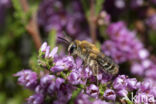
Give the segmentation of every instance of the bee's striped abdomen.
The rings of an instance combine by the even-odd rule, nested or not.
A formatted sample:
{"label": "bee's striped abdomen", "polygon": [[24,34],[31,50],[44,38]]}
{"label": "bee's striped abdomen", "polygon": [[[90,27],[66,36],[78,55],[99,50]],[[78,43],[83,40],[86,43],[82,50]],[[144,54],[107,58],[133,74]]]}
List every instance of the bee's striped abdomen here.
{"label": "bee's striped abdomen", "polygon": [[97,59],[97,61],[100,66],[106,73],[113,74],[114,75],[118,73],[118,65],[115,63],[114,63],[112,59],[106,56],[100,57],[102,56],[98,56]]}

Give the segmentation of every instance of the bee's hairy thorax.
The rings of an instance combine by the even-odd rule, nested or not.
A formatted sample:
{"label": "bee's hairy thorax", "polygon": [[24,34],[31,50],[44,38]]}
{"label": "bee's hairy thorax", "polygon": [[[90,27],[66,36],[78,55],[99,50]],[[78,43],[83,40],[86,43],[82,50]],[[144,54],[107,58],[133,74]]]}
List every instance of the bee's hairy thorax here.
{"label": "bee's hairy thorax", "polygon": [[75,40],[75,42],[77,46],[77,56],[78,56],[83,60],[85,64],[91,67],[95,67],[96,66],[95,70],[99,70],[96,68],[99,68],[103,70],[104,72],[112,74],[117,74],[118,72],[119,67],[118,66],[112,59],[106,56],[102,53],[101,53],[99,49],[97,49],[95,45],[90,43],[86,41],[83,41]]}

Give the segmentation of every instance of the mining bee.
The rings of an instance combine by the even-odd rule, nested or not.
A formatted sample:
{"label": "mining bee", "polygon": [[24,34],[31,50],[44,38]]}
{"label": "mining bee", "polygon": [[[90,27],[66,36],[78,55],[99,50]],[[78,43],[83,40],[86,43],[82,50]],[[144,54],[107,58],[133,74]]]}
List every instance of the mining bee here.
{"label": "mining bee", "polygon": [[68,53],[72,56],[78,56],[82,59],[85,66],[89,66],[92,70],[93,75],[97,76],[96,75],[98,74],[98,70],[100,69],[106,73],[107,74],[112,75],[116,75],[118,73],[119,67],[114,61],[103,53],[93,44],[84,40],[82,41],[77,40],[71,41],[68,40],[64,38],[60,37],[58,38],[64,41],[64,42],[68,44]]}

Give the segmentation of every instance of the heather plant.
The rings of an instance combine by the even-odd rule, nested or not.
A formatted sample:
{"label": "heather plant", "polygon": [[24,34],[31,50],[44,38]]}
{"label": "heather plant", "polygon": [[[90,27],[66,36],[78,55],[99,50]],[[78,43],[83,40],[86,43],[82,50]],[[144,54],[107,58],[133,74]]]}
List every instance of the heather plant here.
{"label": "heather plant", "polygon": [[[156,0],[40,0],[36,1],[32,0],[0,0],[0,70],[0,103],[5,104],[71,104],[131,104],[155,104],[156,92],[156,80],[155,82],[156,74],[156,46]],[[58,37],[69,38],[69,40],[85,40],[96,45],[97,48],[103,53],[113,59],[119,66],[119,73],[115,76],[110,76],[100,70],[98,75],[94,76],[90,67],[84,65],[82,59],[68,55],[66,44],[60,41]]]}
{"label": "heather plant", "polygon": [[[92,72],[89,67],[84,67],[81,60],[80,59],[74,60],[72,56],[67,56],[65,55],[61,56],[57,53],[58,47],[56,47],[51,50],[50,46],[45,42],[44,42],[41,47],[39,51],[38,60],[38,64],[43,70],[37,73],[30,69],[25,69],[21,71],[16,73],[17,74],[13,75],[18,77],[18,83],[26,88],[30,89],[35,93],[27,99],[27,104],[43,104],[48,103],[48,104],[52,103],[57,104],[75,103],[80,104],[91,104],[89,103],[98,104],[100,103],[105,104],[110,104],[119,102],[120,103],[124,103],[132,104],[133,102],[140,103],[146,102],[147,103],[154,103],[155,101],[155,95],[156,91],[152,89],[156,88],[155,87],[154,80],[148,78],[141,82],[139,81],[135,78],[129,78],[128,76],[124,75],[119,75],[114,79],[110,79],[110,78],[105,76],[107,76],[107,74],[102,72],[98,74],[98,79],[96,79],[96,77],[92,75]],[[132,101],[131,96],[129,95],[134,94],[133,97],[136,97],[135,101]],[[76,65],[78,64],[79,66]],[[99,83],[96,82],[98,81]]]}

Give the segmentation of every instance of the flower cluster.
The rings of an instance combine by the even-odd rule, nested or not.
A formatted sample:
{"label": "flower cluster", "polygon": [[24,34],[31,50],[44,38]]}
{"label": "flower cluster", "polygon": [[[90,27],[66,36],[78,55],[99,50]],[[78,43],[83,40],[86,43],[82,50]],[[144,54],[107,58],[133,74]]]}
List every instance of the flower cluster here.
{"label": "flower cluster", "polygon": [[144,76],[152,78],[155,78],[156,67],[155,62],[152,61],[149,57],[149,51],[145,48],[144,47],[142,43],[136,36],[135,32],[132,32],[126,28],[125,24],[122,22],[116,22],[118,23],[114,23],[110,24],[110,25],[107,30],[108,35],[110,38],[110,40],[105,41],[102,46],[102,50],[103,50],[105,54],[112,57],[117,63],[122,63],[127,61],[131,62],[131,71],[132,73],[137,75]]}
{"label": "flower cluster", "polygon": [[127,29],[124,23],[125,22],[116,22],[118,23],[114,23],[110,24],[110,25],[107,30],[107,34],[109,35],[110,39],[110,40],[105,41],[102,47],[102,49],[107,55],[112,56],[112,57],[117,63],[121,63],[127,61],[137,59],[145,59],[149,54],[146,49],[144,49],[143,45],[136,37],[136,36],[135,32],[133,32]]}
{"label": "flower cluster", "polygon": [[154,30],[156,30],[156,14],[154,15],[153,15],[148,18],[147,18],[146,22],[148,26]]}
{"label": "flower cluster", "polygon": [[152,102],[154,102],[154,98],[156,97],[156,91],[153,89],[156,89],[154,81],[148,80],[148,79],[142,82],[138,82],[136,78],[128,78],[128,77],[124,75],[120,75],[116,77],[114,81],[107,78],[105,73],[100,72],[99,74],[96,79],[96,77],[92,75],[92,71],[87,66],[86,68],[81,64],[82,60],[79,59],[75,60],[70,56],[59,56],[57,53],[57,49],[59,48],[55,47],[52,51],[50,51],[50,47],[45,41],[41,47],[39,51],[39,60],[38,58],[39,65],[46,71],[40,71],[40,73],[37,73],[30,70],[23,70],[15,74],[18,78],[18,80],[19,84],[25,87],[34,91],[34,94],[27,99],[27,104],[45,104],[45,103],[49,104],[53,103],[54,104],[63,104],[72,103],[70,102],[77,104],[111,104],[114,102],[120,102],[123,98],[125,102],[131,102],[131,101],[128,97],[128,93],[132,93],[136,91],[137,91],[135,96],[139,99],[134,102],[142,102],[138,100],[142,97],[147,96],[153,99]]}
{"label": "flower cluster", "polygon": [[64,2],[60,0],[43,0],[43,1],[40,5],[38,13],[38,21],[40,25],[41,26],[43,27],[45,31],[49,31],[53,29],[55,29],[56,30],[58,35],[61,35],[63,32],[64,31],[70,35],[74,37],[78,38],[79,35],[77,34],[84,34],[82,35],[87,36],[87,30],[89,30],[85,27],[84,26],[86,21],[84,17],[86,16],[83,13],[82,8],[79,1],[73,1],[68,4],[68,6],[72,8],[72,10],[68,10],[68,8],[64,7]]}

